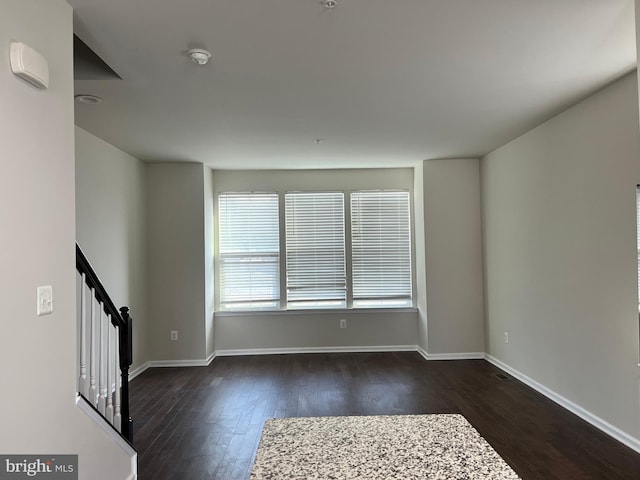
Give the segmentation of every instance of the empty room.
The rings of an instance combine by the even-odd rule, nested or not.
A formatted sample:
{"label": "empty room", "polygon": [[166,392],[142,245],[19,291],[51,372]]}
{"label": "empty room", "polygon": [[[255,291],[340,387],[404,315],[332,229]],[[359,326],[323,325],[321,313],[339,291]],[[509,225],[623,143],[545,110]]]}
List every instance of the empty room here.
{"label": "empty room", "polygon": [[491,0],[225,0],[166,2],[147,0],[3,0],[0,4],[0,115],[4,174],[0,178],[3,324],[0,478],[30,478],[29,468],[54,469],[70,479],[446,479],[636,479],[640,477],[640,140],[637,59],[639,5],[632,0],[561,0],[550,2]]}

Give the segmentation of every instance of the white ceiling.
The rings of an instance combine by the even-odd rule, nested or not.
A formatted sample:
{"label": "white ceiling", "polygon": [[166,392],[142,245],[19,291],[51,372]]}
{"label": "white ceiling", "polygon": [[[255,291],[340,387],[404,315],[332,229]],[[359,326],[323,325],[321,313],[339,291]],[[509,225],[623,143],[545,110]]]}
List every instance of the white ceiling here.
{"label": "white ceiling", "polygon": [[[76,124],[143,160],[201,162],[216,168],[329,168],[407,166],[424,159],[479,156],[489,152],[636,67],[634,0],[340,0],[337,9],[326,11],[318,0],[68,0],[75,10],[75,32],[123,78],[76,81],[76,93],[91,93],[105,98],[99,106],[76,105]],[[211,63],[199,68],[184,53],[192,47],[205,47],[214,54]]]}

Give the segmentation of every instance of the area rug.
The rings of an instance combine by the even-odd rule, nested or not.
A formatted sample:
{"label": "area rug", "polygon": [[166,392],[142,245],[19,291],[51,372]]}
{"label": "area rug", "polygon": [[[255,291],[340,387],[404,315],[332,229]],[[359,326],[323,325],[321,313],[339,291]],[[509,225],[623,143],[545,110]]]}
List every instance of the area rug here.
{"label": "area rug", "polygon": [[251,474],[250,480],[340,479],[383,479],[394,480],[417,479],[442,480],[511,480],[520,478],[463,416],[456,414],[427,415],[371,416],[359,416],[271,419],[266,421]]}

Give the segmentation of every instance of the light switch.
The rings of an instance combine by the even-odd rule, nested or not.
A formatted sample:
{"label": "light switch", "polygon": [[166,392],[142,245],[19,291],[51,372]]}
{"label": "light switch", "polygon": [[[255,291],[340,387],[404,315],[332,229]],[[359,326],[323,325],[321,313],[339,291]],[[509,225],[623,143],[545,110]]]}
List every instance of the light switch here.
{"label": "light switch", "polygon": [[53,303],[52,286],[41,286],[37,288],[37,315],[40,316],[51,314],[53,311]]}

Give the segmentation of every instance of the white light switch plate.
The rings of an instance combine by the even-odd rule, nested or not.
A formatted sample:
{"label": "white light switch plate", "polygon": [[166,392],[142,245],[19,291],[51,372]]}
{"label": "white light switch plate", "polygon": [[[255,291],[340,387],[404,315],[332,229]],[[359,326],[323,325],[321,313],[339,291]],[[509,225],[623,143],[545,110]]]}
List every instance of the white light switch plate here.
{"label": "white light switch plate", "polygon": [[41,286],[37,288],[37,315],[40,316],[51,314],[53,311],[53,303],[52,286]]}

